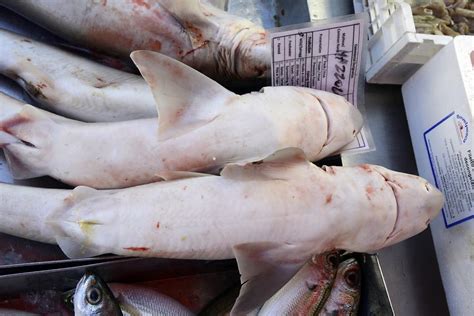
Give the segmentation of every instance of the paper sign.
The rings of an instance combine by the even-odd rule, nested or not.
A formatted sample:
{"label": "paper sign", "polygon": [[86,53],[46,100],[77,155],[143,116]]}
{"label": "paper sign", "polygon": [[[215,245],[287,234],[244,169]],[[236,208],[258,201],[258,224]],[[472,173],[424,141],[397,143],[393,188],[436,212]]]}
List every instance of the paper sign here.
{"label": "paper sign", "polygon": [[[362,48],[364,20],[359,20],[328,24],[321,26],[315,26],[287,31],[271,33],[272,53],[272,86],[299,86],[328,91],[343,96],[357,107],[357,86],[359,78],[359,73],[362,62]],[[364,128],[352,143],[345,147],[343,152],[370,149]]]}

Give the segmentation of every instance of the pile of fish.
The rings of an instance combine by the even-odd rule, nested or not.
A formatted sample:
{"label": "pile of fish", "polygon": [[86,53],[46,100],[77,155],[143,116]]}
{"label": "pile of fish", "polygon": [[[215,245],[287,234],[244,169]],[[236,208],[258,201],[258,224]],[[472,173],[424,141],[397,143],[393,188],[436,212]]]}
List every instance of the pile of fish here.
{"label": "pile of fish", "polygon": [[[275,307],[270,298],[288,282],[313,255],[340,249],[357,252],[372,252],[401,241],[423,231],[440,210],[443,203],[443,195],[423,178],[393,171],[374,165],[351,167],[318,167],[310,162],[335,154],[353,140],[362,127],[362,117],[356,108],[339,95],[301,87],[266,87],[257,92],[237,96],[204,74],[222,79],[259,77],[265,72],[269,56],[265,31],[242,18],[233,17],[203,1],[127,0],[57,2],[48,0],[30,1],[0,0],[0,4],[7,6],[72,41],[115,54],[129,54],[143,77],[116,70],[7,31],[0,31],[1,50],[0,72],[18,82],[44,110],[4,95],[0,95],[0,144],[14,176],[19,179],[48,175],[76,187],[72,189],[52,189],[0,184],[0,232],[57,245],[71,258],[94,256],[108,253],[150,257],[215,260],[236,258],[243,285],[230,313],[238,315],[251,313],[260,308],[262,314]],[[359,277],[348,277],[342,272],[332,274],[333,290],[320,311],[332,314],[347,297],[341,278],[355,286]],[[352,263],[339,266],[352,271]]]}
{"label": "pile of fish", "polygon": [[[264,304],[248,314],[261,316],[268,315],[357,315],[361,290],[361,270],[357,261],[353,258],[346,255],[342,256],[337,250],[319,255],[315,255],[276,293]],[[106,284],[97,274],[87,273],[78,283],[75,290],[69,291],[64,294],[64,303],[78,315],[165,315],[188,316],[194,314],[174,299],[148,288],[127,284]],[[211,315],[229,315],[239,292],[239,287],[233,287],[212,302],[198,314],[202,316]]]}
{"label": "pile of fish", "polygon": [[416,29],[417,32],[429,34],[454,36],[461,35],[470,35],[474,34],[474,0],[437,0],[439,1],[415,1],[417,4],[412,5],[412,11]]}
{"label": "pile of fish", "polygon": [[[313,256],[283,287],[261,306],[248,314],[261,316],[268,315],[356,315],[358,310],[361,292],[361,270],[358,262],[347,254],[341,255],[337,250]],[[232,288],[209,304],[199,315],[206,316],[217,315],[221,316],[229,315],[233,304],[239,293],[238,288]]]}

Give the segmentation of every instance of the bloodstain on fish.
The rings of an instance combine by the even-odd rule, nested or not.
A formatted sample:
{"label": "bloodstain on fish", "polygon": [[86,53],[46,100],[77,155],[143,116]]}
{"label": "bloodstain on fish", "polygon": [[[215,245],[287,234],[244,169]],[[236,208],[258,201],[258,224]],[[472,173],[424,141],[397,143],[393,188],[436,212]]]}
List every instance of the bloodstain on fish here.
{"label": "bloodstain on fish", "polygon": [[138,6],[145,7],[146,9],[150,9],[151,6],[150,5],[146,0],[132,0],[133,3]]}
{"label": "bloodstain on fish", "polygon": [[328,204],[332,202],[332,198],[333,196],[334,195],[330,194],[326,196],[326,201],[325,199],[326,204]]}
{"label": "bloodstain on fish", "polygon": [[375,191],[373,187],[369,185],[369,186],[366,187],[366,195],[369,200],[371,200],[371,196],[374,192]]}
{"label": "bloodstain on fish", "polygon": [[146,48],[151,50],[159,52],[161,50],[162,44],[160,41],[156,40],[153,40],[149,42]]}
{"label": "bloodstain on fish", "polygon": [[157,222],[156,227],[158,230],[160,227],[160,222]]}
{"label": "bloodstain on fish", "polygon": [[373,171],[371,167],[369,165],[365,164],[358,166],[365,171],[370,173],[371,172]]}
{"label": "bloodstain on fish", "polygon": [[147,247],[126,247],[128,248],[124,248],[122,249],[133,251],[142,252],[147,251],[150,249]]}

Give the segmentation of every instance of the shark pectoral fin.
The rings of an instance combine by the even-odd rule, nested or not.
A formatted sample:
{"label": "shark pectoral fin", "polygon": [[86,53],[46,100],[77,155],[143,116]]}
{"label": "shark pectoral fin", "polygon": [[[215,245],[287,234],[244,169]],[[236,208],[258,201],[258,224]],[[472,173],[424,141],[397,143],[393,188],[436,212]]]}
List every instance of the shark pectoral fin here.
{"label": "shark pectoral fin", "polygon": [[93,257],[104,254],[104,251],[99,251],[93,248],[87,246],[77,241],[73,238],[68,236],[56,236],[56,241],[58,245],[67,257],[72,259],[81,258]]}
{"label": "shark pectoral fin", "polygon": [[230,315],[247,315],[254,312],[259,308],[290,279],[304,264],[310,256],[307,251],[298,246],[284,243],[265,242],[236,245],[233,249],[241,276],[241,281],[242,285],[239,296],[236,301]]}
{"label": "shark pectoral fin", "polygon": [[230,99],[239,97],[204,75],[185,64],[158,53],[150,51],[133,51],[131,57],[151,89],[156,103],[159,118],[159,139],[164,140],[184,134],[213,120],[219,115],[221,109]]}
{"label": "shark pectoral fin", "polygon": [[14,179],[26,179],[46,175],[45,169],[48,163],[49,146],[51,145],[51,137],[54,135],[57,124],[41,111],[30,105],[24,104],[16,112],[4,113],[0,113],[0,147],[3,147],[6,158]]}
{"label": "shark pectoral fin", "polygon": [[301,149],[295,148],[287,148],[275,152],[262,160],[252,162],[231,164],[226,165],[221,172],[221,176],[228,178],[243,180],[254,180],[277,179],[284,180],[293,179],[299,176],[303,176],[308,174],[308,168],[312,166]]}
{"label": "shark pectoral fin", "polygon": [[160,4],[164,6],[173,16],[181,21],[188,21],[196,23],[208,22],[208,18],[203,14],[203,10],[201,9],[201,5],[199,0],[176,1],[177,0],[161,0]]}
{"label": "shark pectoral fin", "polygon": [[101,195],[102,194],[100,193],[105,191],[101,191],[85,186],[79,186],[74,188],[71,192],[70,196],[68,198],[70,201],[76,203],[81,201],[92,197]]}
{"label": "shark pectoral fin", "polygon": [[163,171],[158,174],[158,178],[159,177],[166,181],[179,180],[179,179],[194,178],[198,177],[213,176],[208,174],[203,173],[184,171]]}

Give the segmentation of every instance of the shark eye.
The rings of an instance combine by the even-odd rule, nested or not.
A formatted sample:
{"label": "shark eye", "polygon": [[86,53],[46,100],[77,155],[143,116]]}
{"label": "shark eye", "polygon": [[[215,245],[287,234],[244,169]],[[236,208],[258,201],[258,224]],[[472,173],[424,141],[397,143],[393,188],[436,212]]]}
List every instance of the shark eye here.
{"label": "shark eye", "polygon": [[425,188],[427,192],[430,192],[431,190],[431,185],[429,183],[425,183]]}
{"label": "shark eye", "polygon": [[93,305],[96,305],[101,302],[102,298],[102,294],[100,290],[98,288],[94,287],[93,287],[89,289],[86,294],[86,298],[87,302]]}

